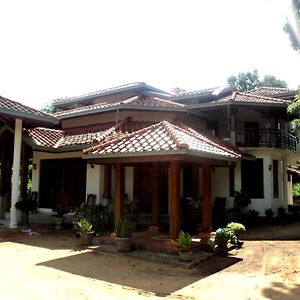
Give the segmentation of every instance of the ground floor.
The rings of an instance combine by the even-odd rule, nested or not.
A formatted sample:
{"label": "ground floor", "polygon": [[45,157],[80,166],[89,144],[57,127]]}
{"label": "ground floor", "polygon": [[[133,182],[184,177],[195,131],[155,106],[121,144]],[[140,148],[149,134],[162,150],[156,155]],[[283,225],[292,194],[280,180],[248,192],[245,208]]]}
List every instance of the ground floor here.
{"label": "ground floor", "polygon": [[82,249],[78,244],[78,240],[74,236],[60,233],[42,233],[0,243],[1,270],[0,283],[6,288],[1,290],[2,297],[6,299],[39,299],[42,293],[44,299],[100,299],[118,299],[160,299],[164,297],[168,299],[251,299],[298,299],[300,295],[300,262],[299,254],[300,224],[296,223],[291,225],[271,227],[270,226],[253,229],[244,235],[245,245],[241,250],[231,250],[231,255],[227,257],[212,257],[194,269],[187,269],[169,264],[142,260],[124,254],[102,252],[96,245],[88,249]]}

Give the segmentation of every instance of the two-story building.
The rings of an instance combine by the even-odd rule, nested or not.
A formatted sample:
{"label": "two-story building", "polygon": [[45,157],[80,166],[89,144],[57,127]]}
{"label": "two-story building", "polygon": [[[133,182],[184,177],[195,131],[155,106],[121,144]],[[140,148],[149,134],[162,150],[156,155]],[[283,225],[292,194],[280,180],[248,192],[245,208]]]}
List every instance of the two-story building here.
{"label": "two-story building", "polygon": [[266,208],[275,209],[280,206],[286,207],[291,200],[291,185],[287,170],[287,165],[296,164],[299,159],[296,150],[298,141],[289,131],[289,118],[286,109],[296,93],[287,89],[263,88],[242,93],[232,91],[228,88],[215,88],[177,95],[172,95],[144,83],[134,83],[100,91],[81,96],[55,101],[54,105],[59,111],[53,115],[59,122],[59,128],[49,128],[41,127],[27,128],[23,140],[32,150],[33,175],[32,180],[32,190],[38,192],[40,210],[52,210],[58,203],[77,206],[86,199],[88,193],[96,194],[98,203],[106,204],[109,199],[113,199],[115,206],[115,222],[119,220],[124,213],[124,194],[130,199],[138,199],[138,213],[149,219],[149,225],[159,226],[162,216],[168,220],[170,236],[175,236],[181,227],[181,200],[190,197],[202,200],[202,229],[209,231],[211,227],[211,209],[216,198],[227,198],[227,206],[232,205],[234,191],[245,190],[250,194],[252,201],[251,207],[259,211],[263,215]]}

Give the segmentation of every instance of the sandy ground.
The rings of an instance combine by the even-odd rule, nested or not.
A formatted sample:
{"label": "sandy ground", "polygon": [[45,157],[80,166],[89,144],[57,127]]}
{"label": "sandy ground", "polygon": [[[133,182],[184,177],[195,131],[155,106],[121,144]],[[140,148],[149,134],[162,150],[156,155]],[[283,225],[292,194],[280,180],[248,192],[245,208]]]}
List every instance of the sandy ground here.
{"label": "sandy ground", "polygon": [[[84,249],[79,246],[79,240],[70,235],[53,233],[29,236],[10,242],[0,242],[0,299],[113,299],[159,299],[163,297],[172,299],[300,299],[300,240],[281,241],[275,240],[246,240],[244,249],[232,250],[228,257],[212,257],[198,267],[191,270],[170,265],[146,261],[130,257],[123,254],[102,252],[96,244],[92,249]],[[278,233],[277,227],[268,231]],[[300,223],[296,228],[300,231]],[[285,232],[290,232],[287,226]]]}

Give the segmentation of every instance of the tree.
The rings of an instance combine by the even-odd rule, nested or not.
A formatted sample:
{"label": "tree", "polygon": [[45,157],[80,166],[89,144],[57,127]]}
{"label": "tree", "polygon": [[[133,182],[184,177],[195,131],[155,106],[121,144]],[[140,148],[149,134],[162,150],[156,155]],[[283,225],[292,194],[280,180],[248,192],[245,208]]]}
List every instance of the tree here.
{"label": "tree", "polygon": [[287,20],[283,28],[284,30],[289,36],[290,41],[293,48],[295,50],[299,53],[300,53],[300,0],[292,0],[292,9],[293,15],[291,19],[287,19]]}
{"label": "tree", "polygon": [[251,73],[252,72],[243,73],[239,73],[237,77],[235,76],[231,76],[227,79],[228,83],[231,87],[233,90],[244,91],[250,90],[259,87],[267,86],[270,87],[287,87],[287,83],[285,81],[277,79],[275,76],[271,75],[265,75],[262,81],[259,80],[258,72],[259,71],[255,70]]}
{"label": "tree", "polygon": [[[289,104],[287,109],[288,113],[293,114],[298,114],[299,116],[300,108],[300,93],[298,93],[295,97],[295,98],[293,102]],[[300,130],[300,119],[299,117],[294,119],[291,122],[292,128],[295,132],[299,132]]]}
{"label": "tree", "polygon": [[259,86],[262,87],[264,86],[269,87],[280,87],[285,88],[287,87],[287,83],[285,81],[277,79],[275,76],[271,75],[265,75],[263,80],[259,82]]}
{"label": "tree", "polygon": [[235,76],[231,76],[227,79],[228,83],[231,87],[233,90],[244,91],[256,88],[257,87],[259,82],[258,76],[258,72],[259,71],[255,70],[251,73],[252,72],[243,73],[239,73],[237,77]]}

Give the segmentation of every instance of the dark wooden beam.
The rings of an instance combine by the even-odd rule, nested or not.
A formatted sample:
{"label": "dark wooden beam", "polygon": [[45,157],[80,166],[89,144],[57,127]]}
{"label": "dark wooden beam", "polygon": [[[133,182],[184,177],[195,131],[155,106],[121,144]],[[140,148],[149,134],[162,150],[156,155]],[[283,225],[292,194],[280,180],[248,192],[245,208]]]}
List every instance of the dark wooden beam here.
{"label": "dark wooden beam", "polygon": [[202,179],[203,177],[203,196],[202,217],[202,221],[203,219],[202,225],[202,229],[204,233],[210,233],[212,228],[211,215],[211,170],[210,166],[207,164],[203,166]]}
{"label": "dark wooden beam", "polygon": [[103,198],[106,199],[111,199],[111,166],[109,165],[105,165],[104,168],[104,181],[103,194]]}
{"label": "dark wooden beam", "polygon": [[154,163],[153,166],[153,171],[151,179],[152,182],[151,183],[152,188],[151,192],[152,200],[152,225],[157,226],[159,222],[159,210],[160,212],[159,205],[159,198],[158,200],[159,190],[158,188],[159,184],[159,169],[158,163]]}
{"label": "dark wooden beam", "polygon": [[125,181],[124,166],[120,164],[116,164],[115,169],[115,224],[117,224],[124,215],[124,197],[125,185]]}
{"label": "dark wooden beam", "polygon": [[171,161],[170,163],[169,182],[169,206],[170,204],[169,211],[169,234],[171,238],[176,238],[180,230],[180,162],[176,161]]}

